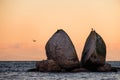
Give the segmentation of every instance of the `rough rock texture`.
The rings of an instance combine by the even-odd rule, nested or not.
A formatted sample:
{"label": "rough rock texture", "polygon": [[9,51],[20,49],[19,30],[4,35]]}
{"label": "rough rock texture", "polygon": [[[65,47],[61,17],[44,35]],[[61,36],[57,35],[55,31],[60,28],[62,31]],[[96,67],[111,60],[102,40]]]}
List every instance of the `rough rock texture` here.
{"label": "rough rock texture", "polygon": [[82,66],[83,66],[89,69],[95,69],[100,66],[104,66],[106,57],[106,46],[103,40],[99,34],[92,30],[86,41],[82,54],[82,59],[81,60]]}
{"label": "rough rock texture", "polygon": [[66,32],[61,29],[59,30],[57,30],[57,31],[48,41],[45,47],[46,51],[47,59],[49,60],[51,59],[55,61],[59,64],[61,68],[68,69],[68,70],[74,68],[79,67],[79,62],[75,49],[73,44],[71,40],[67,34]]}
{"label": "rough rock texture", "polygon": [[40,61],[36,63],[36,65],[37,71],[46,72],[54,72],[61,71],[61,69],[57,63],[53,60],[42,60],[44,61]]}
{"label": "rough rock texture", "polygon": [[89,72],[91,71],[85,68],[81,67],[80,68],[76,68],[71,71],[72,72]]}
{"label": "rough rock texture", "polygon": [[101,66],[97,68],[97,71],[102,72],[107,72],[112,70],[112,68],[110,64],[107,63],[103,66]]}

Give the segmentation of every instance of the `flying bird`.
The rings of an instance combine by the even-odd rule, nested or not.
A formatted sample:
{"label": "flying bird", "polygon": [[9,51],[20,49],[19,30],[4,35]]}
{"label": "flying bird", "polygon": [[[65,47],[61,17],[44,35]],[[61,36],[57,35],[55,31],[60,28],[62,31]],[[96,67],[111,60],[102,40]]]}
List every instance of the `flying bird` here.
{"label": "flying bird", "polygon": [[36,42],[36,40],[33,40],[33,42]]}

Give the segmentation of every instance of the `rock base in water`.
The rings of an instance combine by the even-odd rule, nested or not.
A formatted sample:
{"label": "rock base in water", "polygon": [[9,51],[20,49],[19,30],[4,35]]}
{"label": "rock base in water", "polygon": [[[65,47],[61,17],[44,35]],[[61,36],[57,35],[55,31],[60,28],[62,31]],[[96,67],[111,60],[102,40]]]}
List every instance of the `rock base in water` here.
{"label": "rock base in water", "polygon": [[109,64],[107,63],[103,66],[99,67],[95,69],[92,69],[88,68],[90,69],[80,66],[80,67],[69,70],[64,69],[59,66],[54,60],[43,60],[36,63],[36,68],[35,69],[31,69],[27,71],[30,72],[116,72],[120,71],[120,68],[118,67],[113,67]]}
{"label": "rock base in water", "polygon": [[36,63],[36,65],[37,71],[46,72],[54,72],[55,70],[55,72],[60,71],[61,71],[61,69],[57,63],[53,60],[42,60],[44,61],[40,61]]}

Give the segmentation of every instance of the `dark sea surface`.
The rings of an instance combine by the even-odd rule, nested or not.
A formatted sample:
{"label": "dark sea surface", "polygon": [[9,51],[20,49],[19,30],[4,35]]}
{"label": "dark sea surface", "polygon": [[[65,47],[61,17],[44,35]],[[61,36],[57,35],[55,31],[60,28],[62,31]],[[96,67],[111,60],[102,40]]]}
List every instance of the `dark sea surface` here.
{"label": "dark sea surface", "polygon": [[[40,72],[28,72],[29,69],[35,68],[35,65],[36,61],[0,61],[0,80],[120,80],[120,72],[82,72],[72,73],[68,72],[62,73],[56,73],[44,72],[46,73]],[[116,67],[120,67],[120,61],[111,61],[107,62],[109,63],[113,66]]]}

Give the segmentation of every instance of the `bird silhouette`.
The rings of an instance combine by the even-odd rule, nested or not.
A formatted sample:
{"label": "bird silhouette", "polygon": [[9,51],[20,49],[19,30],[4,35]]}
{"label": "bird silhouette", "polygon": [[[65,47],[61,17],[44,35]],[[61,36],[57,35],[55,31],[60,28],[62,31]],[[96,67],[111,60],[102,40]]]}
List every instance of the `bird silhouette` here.
{"label": "bird silhouette", "polygon": [[36,42],[36,40],[33,40],[33,42]]}

